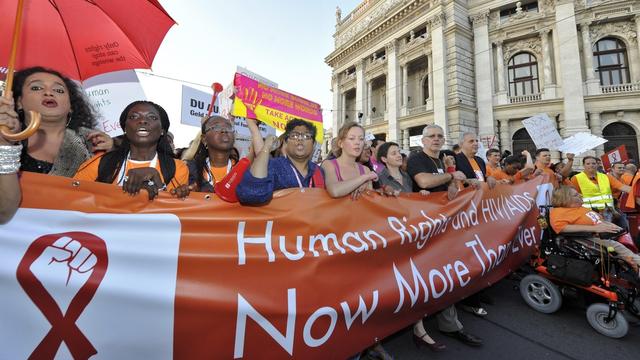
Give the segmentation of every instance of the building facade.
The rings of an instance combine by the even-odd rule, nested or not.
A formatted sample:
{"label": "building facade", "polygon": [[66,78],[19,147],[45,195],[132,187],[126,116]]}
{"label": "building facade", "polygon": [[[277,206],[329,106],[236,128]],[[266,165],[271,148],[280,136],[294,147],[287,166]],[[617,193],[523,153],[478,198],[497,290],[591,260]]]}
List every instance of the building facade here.
{"label": "building facade", "polygon": [[476,131],[486,147],[497,147],[503,150],[517,151],[534,146],[521,121],[537,113],[546,113],[555,120],[561,136],[567,137],[578,132],[589,131],[610,141],[596,150],[597,156],[624,143],[631,157],[638,160],[638,140],[640,133],[640,0],[366,0],[344,18],[338,8],[336,14],[335,50],[324,59],[332,67],[333,115],[333,137],[345,121],[358,121],[376,136],[397,142],[405,149],[409,148],[411,136],[419,135],[426,124],[438,124],[444,128],[449,144],[455,142],[463,131]]}

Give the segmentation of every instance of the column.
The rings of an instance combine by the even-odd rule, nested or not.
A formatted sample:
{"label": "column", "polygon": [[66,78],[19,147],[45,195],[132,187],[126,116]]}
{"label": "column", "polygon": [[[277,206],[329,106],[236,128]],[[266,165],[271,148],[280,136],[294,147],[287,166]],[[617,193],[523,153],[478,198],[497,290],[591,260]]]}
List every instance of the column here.
{"label": "column", "polygon": [[505,92],[504,69],[504,58],[502,44],[502,40],[499,40],[494,43],[496,47],[497,67],[497,72],[498,92],[501,93]]}
{"label": "column", "polygon": [[450,143],[452,139],[449,138],[448,120],[447,107],[447,97],[446,54],[446,41],[444,35],[444,14],[439,14],[430,20],[432,41],[432,56],[433,60],[432,69],[433,84],[432,88],[433,96],[434,123],[444,128],[444,134],[447,139],[447,143]]}
{"label": "column", "polygon": [[372,114],[371,109],[373,106],[373,99],[372,84],[372,80],[371,80],[367,82],[367,88],[366,99],[365,103],[367,104],[365,114],[367,120],[366,122],[369,126],[372,122],[371,116]]}
{"label": "column", "polygon": [[559,44],[563,44],[559,48],[559,60],[561,68],[562,84],[564,96],[564,101],[563,103],[566,128],[566,137],[582,131],[588,131],[585,116],[585,110],[579,48],[578,47],[577,27],[575,19],[574,3],[570,0],[557,0],[556,7],[556,19],[564,19],[557,22],[556,26]]}
{"label": "column", "polygon": [[433,110],[433,57],[433,53],[431,52],[427,54],[427,72],[428,76],[429,86],[428,85],[429,93],[427,97],[426,95],[426,103],[429,104],[428,109],[429,110]]}
{"label": "column", "polygon": [[338,130],[345,122],[345,118],[351,109],[347,109],[346,95],[345,91],[341,96],[341,104],[339,113],[340,115],[338,122]]}
{"label": "column", "polygon": [[366,107],[366,94],[364,94],[365,86],[364,69],[365,61],[366,60],[362,59],[356,63],[356,99],[354,116],[356,116],[352,120],[362,124],[363,119],[359,117],[360,113],[364,114],[364,111]]}
{"label": "column", "polygon": [[386,45],[387,67],[388,65],[387,76],[387,87],[386,91],[387,95],[387,108],[388,134],[387,141],[397,142],[400,137],[397,120],[398,116],[399,102],[399,79],[400,71],[397,56],[398,45],[397,40],[393,40]]}
{"label": "column", "polygon": [[402,104],[405,108],[412,107],[414,105],[410,105],[408,101],[408,64],[404,64],[402,68],[402,81],[403,85],[402,98]]}
{"label": "column", "polygon": [[549,40],[549,36],[550,30],[548,29],[543,29],[540,33],[543,55],[543,64],[544,82],[544,86],[546,87],[553,84],[552,76],[551,63],[551,56]]}
{"label": "column", "polygon": [[402,149],[407,150],[411,149],[410,148],[409,129],[405,129],[403,130],[402,131]]}
{"label": "column", "polygon": [[583,48],[584,68],[586,77],[587,87],[587,94],[591,95],[600,94],[600,85],[599,80],[595,78],[595,75],[593,67],[593,52],[591,42],[589,27],[589,22],[583,22],[580,26]]}
{"label": "column", "polygon": [[512,151],[511,140],[511,136],[509,120],[507,119],[500,119],[502,120],[498,120],[500,129],[500,150],[503,151],[507,150]]}
{"label": "column", "polygon": [[473,24],[474,40],[475,79],[476,91],[476,101],[478,112],[478,132],[481,137],[495,134],[493,115],[493,88],[491,76],[492,72],[486,70],[491,68],[491,44],[489,40],[488,19],[489,11],[483,13],[471,16],[471,20]]}
{"label": "column", "polygon": [[336,138],[339,128],[339,124],[340,124],[339,120],[341,115],[341,107],[342,109],[341,101],[342,97],[340,93],[339,82],[339,75],[334,73],[332,76],[332,85],[333,105],[332,116],[332,136]]}
{"label": "column", "polygon": [[[591,133],[597,136],[602,137],[602,133],[601,112],[589,112]],[[597,158],[604,154],[604,146],[600,145],[595,149]]]}
{"label": "column", "polygon": [[[638,14],[637,13],[634,17],[634,21],[636,26],[636,35],[637,35],[636,39],[638,39],[639,36],[640,38],[640,15]],[[638,43],[638,49],[640,53],[640,39]],[[640,55],[639,53],[639,57],[640,59]]]}

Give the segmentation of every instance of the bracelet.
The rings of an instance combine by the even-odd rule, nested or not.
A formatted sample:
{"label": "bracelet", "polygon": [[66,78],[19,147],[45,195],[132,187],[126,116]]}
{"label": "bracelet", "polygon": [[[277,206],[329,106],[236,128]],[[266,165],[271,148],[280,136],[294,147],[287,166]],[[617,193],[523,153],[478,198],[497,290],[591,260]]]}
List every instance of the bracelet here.
{"label": "bracelet", "polygon": [[0,145],[0,175],[13,174],[17,173],[20,168],[20,158],[22,150],[22,145]]}
{"label": "bracelet", "polygon": [[445,183],[448,183],[454,180],[454,178],[453,173],[449,172],[445,173],[445,175],[450,175],[450,180],[449,180]]}

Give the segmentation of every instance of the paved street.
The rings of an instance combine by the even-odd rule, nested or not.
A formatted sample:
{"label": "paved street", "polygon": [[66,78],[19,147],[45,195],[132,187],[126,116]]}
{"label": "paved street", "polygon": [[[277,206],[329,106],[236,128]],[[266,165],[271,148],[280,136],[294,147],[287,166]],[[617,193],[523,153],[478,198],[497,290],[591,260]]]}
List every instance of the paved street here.
{"label": "paved street", "polygon": [[419,350],[414,346],[411,336],[411,328],[406,329],[387,339],[384,344],[386,349],[397,359],[490,359],[495,360],[504,359],[535,360],[550,359],[598,359],[635,360],[640,359],[640,325],[631,325],[628,336],[618,340],[605,337],[594,331],[587,322],[584,308],[578,303],[565,303],[557,313],[549,315],[538,313],[525,304],[518,291],[513,289],[514,281],[505,279],[490,289],[488,293],[495,299],[495,305],[486,306],[489,314],[484,320],[463,311],[458,311],[466,330],[482,337],[485,343],[482,348],[471,348],[438,333],[435,319],[429,319],[426,323],[429,333],[447,345],[447,351],[440,353],[435,353],[425,348]]}

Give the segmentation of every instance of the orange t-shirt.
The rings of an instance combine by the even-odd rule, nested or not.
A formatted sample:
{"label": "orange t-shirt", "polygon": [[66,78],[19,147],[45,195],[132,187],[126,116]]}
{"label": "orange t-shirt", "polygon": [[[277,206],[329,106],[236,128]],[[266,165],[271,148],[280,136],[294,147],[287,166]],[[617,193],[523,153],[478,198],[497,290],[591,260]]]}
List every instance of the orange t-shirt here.
{"label": "orange t-shirt", "polygon": [[495,178],[495,179],[499,181],[504,180],[508,180],[513,184],[517,184],[523,182],[523,177],[520,171],[519,171],[514,175],[513,176],[509,175],[501,169],[496,169],[491,176]]}
{"label": "orange t-shirt", "polygon": [[[231,160],[231,167],[227,165],[220,167],[214,167],[212,166],[208,169],[210,169],[214,184],[217,183],[223,179],[228,173],[232,167],[236,165],[237,162],[235,160]],[[207,172],[206,167],[203,171],[203,173],[204,179],[208,181],[209,175]]]}
{"label": "orange t-shirt", "polygon": [[625,172],[621,177],[621,182],[626,185],[631,185],[632,181],[635,175],[629,174]]}
{"label": "orange t-shirt", "polygon": [[[621,188],[625,185],[609,174],[606,174],[609,180],[611,189],[612,191],[612,196],[616,197],[614,196],[615,192],[620,193],[621,189]],[[581,193],[581,190],[577,179],[575,175],[571,178],[571,182],[573,186],[577,191]],[[589,178],[589,180],[593,183],[597,185],[598,184],[597,179],[593,179]]]}
{"label": "orange t-shirt", "polygon": [[494,168],[488,163],[487,162],[486,171],[487,177],[496,177],[493,175],[502,170],[499,166]]}
{"label": "orange t-shirt", "polygon": [[582,207],[578,207],[574,208],[551,208],[550,213],[550,218],[551,226],[556,233],[560,233],[567,225],[594,225],[602,222],[602,218],[600,214],[588,208]]}
{"label": "orange t-shirt", "polygon": [[[101,157],[105,154],[101,154],[93,157],[83,163],[79,168],[73,178],[77,180],[96,181],[98,174],[98,170]],[[180,160],[174,159],[176,169],[174,177],[167,186],[167,190],[172,190],[184,184],[188,184],[188,177],[189,175],[188,168],[184,162]],[[133,169],[148,167],[152,161],[140,161],[128,160],[126,167],[127,171]],[[158,172],[162,180],[162,174],[159,162],[157,162],[155,168]],[[118,180],[117,177],[112,183],[117,184]]]}
{"label": "orange t-shirt", "polygon": [[549,179],[552,184],[554,188],[558,188],[559,184],[558,185],[558,180],[556,176],[555,172],[548,167],[545,167],[541,168],[545,174],[549,175]]}

